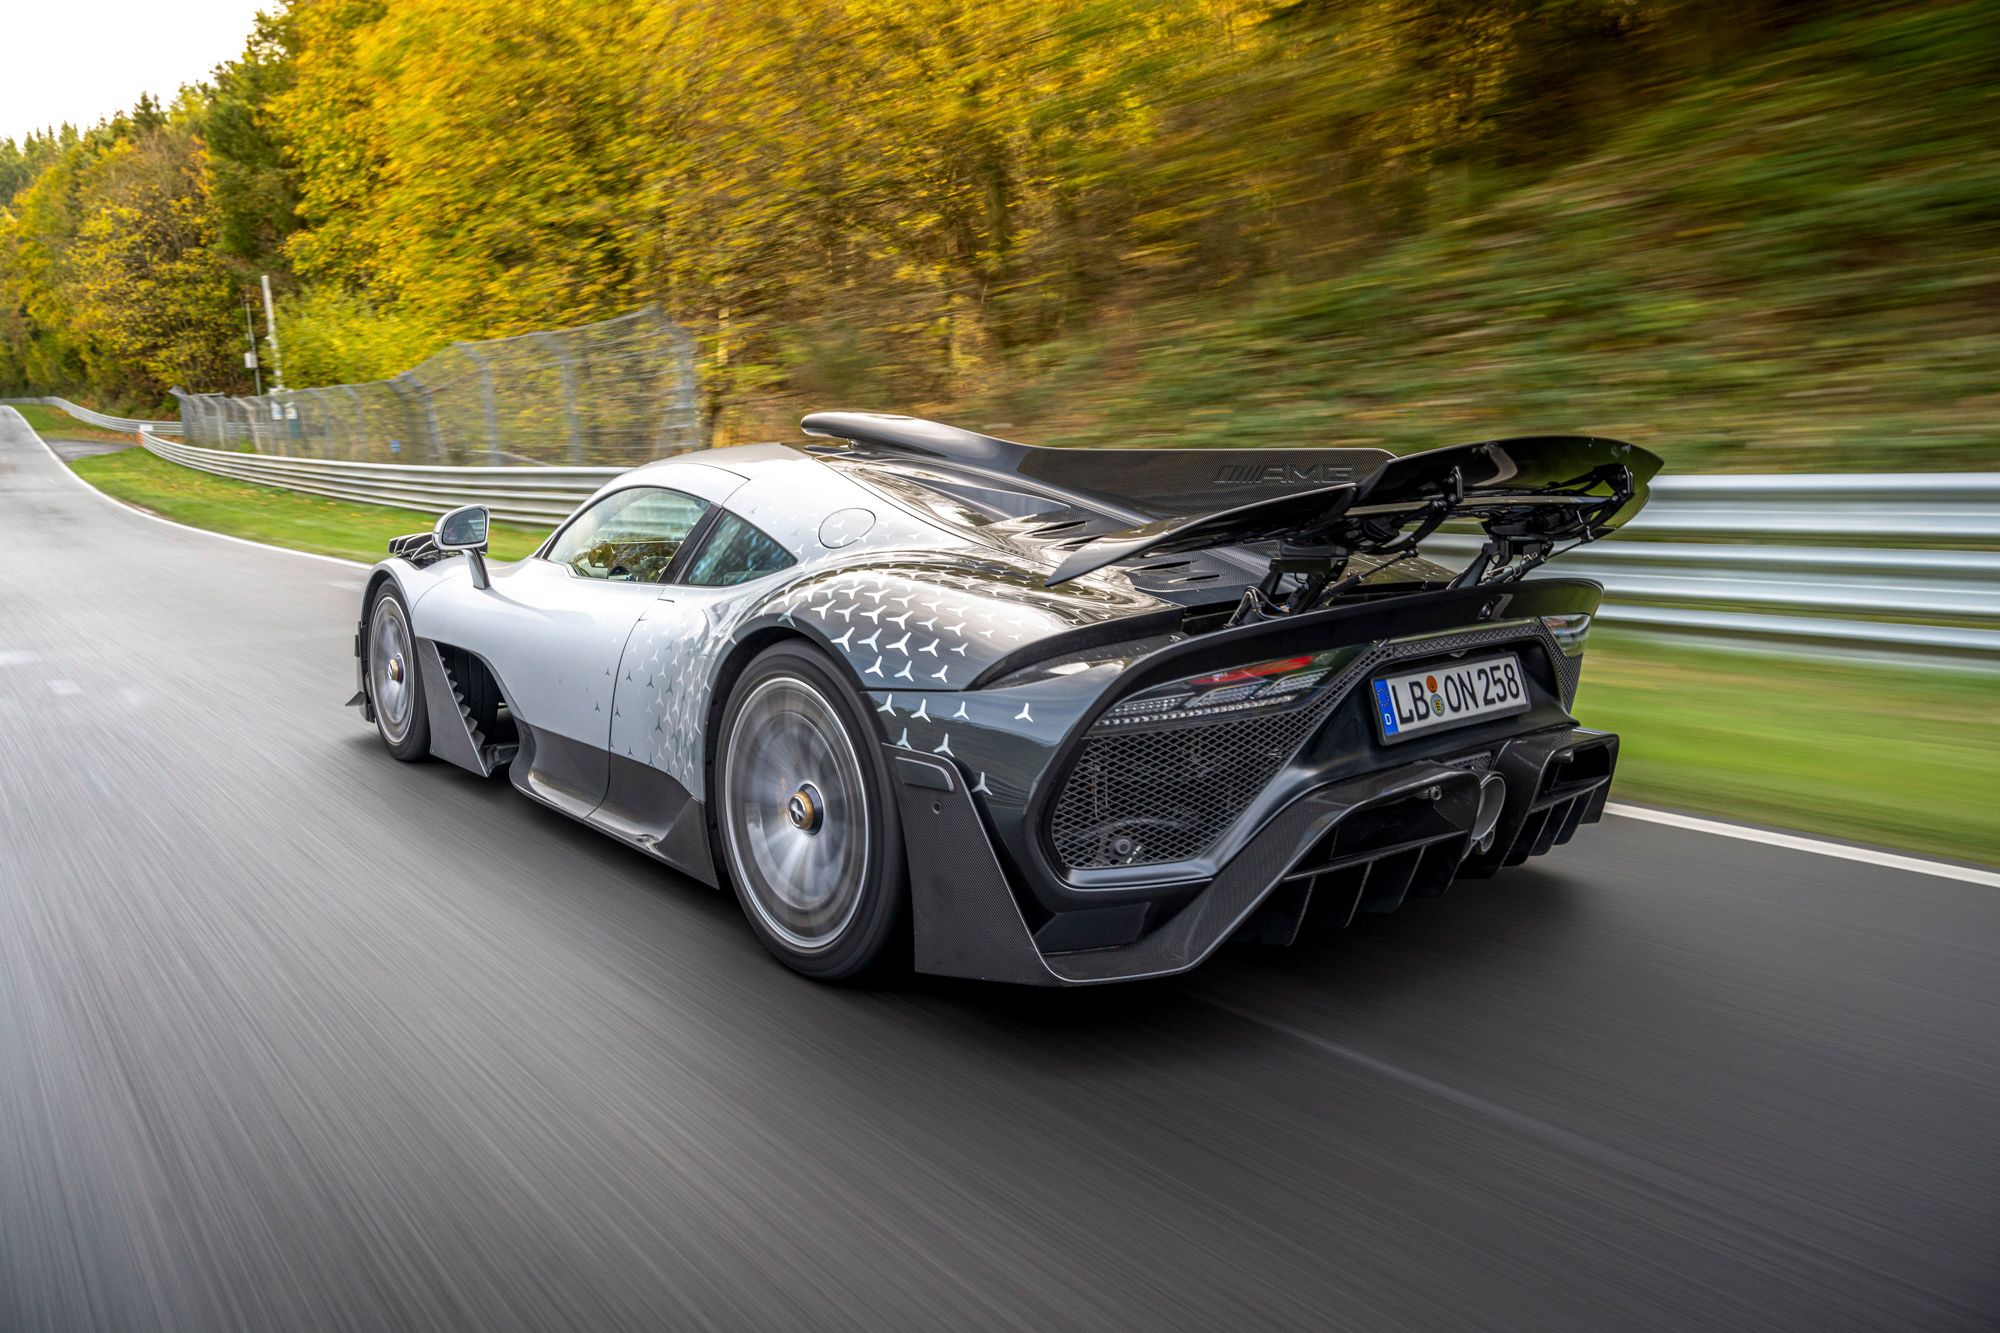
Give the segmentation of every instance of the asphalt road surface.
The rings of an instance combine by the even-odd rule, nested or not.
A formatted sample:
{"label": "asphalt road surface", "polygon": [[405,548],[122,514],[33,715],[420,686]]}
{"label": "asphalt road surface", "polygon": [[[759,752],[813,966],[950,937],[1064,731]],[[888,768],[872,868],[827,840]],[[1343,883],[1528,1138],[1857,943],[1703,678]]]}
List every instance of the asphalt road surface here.
{"label": "asphalt road surface", "polygon": [[192,533],[122,510],[70,479],[12,413],[0,418],[0,1328],[1486,1327],[1976,1328],[2000,1317],[2000,890],[1612,818],[1542,863],[1281,951],[1231,950],[1188,979],[1057,994],[924,980],[852,991],[797,980],[761,953],[733,904],[491,783],[441,765],[394,764],[346,700],[359,570]]}

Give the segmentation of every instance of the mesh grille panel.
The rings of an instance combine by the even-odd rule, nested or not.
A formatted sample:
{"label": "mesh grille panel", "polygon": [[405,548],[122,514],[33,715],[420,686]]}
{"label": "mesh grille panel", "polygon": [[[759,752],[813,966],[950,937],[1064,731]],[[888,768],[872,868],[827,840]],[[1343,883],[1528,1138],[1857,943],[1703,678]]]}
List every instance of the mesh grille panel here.
{"label": "mesh grille panel", "polygon": [[1165,863],[1202,853],[1268,783],[1326,713],[1330,695],[1312,706],[1276,715],[1208,724],[1090,736],[1055,805],[1050,832],[1059,857],[1072,868]]}
{"label": "mesh grille panel", "polygon": [[1050,837],[1060,862],[1074,870],[1160,864],[1192,858],[1208,850],[1364,675],[1392,661],[1449,653],[1523,639],[1540,641],[1561,674],[1575,670],[1539,625],[1487,626],[1458,633],[1383,644],[1351,661],[1309,706],[1276,715],[1230,719],[1210,724],[1094,733],[1087,737],[1050,813]]}

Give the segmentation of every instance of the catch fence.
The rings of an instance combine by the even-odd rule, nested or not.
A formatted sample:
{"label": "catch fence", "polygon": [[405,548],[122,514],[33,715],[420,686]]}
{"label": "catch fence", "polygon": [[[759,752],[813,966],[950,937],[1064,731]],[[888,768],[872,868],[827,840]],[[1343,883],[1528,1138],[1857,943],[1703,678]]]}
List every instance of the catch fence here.
{"label": "catch fence", "polygon": [[701,446],[694,340],[656,306],[594,324],[451,346],[390,380],[291,390],[247,397],[177,392],[185,439],[203,448],[330,462],[447,466],[594,465],[625,467]]}

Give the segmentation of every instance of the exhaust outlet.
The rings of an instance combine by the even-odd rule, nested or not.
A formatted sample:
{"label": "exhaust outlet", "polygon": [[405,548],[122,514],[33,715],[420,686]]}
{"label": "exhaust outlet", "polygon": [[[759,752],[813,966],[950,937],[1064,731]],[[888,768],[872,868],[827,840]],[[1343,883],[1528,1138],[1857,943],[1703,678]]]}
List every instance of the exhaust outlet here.
{"label": "exhaust outlet", "polygon": [[1475,851],[1483,853],[1490,849],[1496,827],[1505,806],[1507,791],[1506,782],[1500,774],[1489,772],[1481,781],[1472,831],[1472,846]]}

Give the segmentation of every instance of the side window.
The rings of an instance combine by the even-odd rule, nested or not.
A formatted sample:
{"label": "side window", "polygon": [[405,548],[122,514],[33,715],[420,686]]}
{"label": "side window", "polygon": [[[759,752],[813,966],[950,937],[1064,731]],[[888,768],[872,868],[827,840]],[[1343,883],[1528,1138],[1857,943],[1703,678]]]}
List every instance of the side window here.
{"label": "side window", "polygon": [[584,577],[646,583],[662,583],[677,552],[707,507],[705,502],[675,491],[644,486],[613,492],[573,520],[552,543],[545,557]]}
{"label": "side window", "polygon": [[687,567],[682,582],[697,586],[722,586],[735,584],[789,567],[795,563],[793,557],[773,539],[734,514],[724,511]]}

